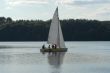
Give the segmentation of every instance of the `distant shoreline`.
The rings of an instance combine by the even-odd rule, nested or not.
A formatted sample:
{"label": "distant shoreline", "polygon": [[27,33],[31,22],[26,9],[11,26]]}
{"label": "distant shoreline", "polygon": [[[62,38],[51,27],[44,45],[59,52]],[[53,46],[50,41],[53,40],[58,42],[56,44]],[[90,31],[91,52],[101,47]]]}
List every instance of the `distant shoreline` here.
{"label": "distant shoreline", "polygon": [[[39,41],[46,41],[48,37],[49,29],[50,28],[51,20],[44,21],[40,20],[17,20],[15,21],[10,18],[11,17],[6,18],[4,17],[0,17],[0,41],[36,41],[34,42]],[[66,41],[110,41],[110,21],[100,21],[96,20],[80,19],[67,19],[63,20],[60,20],[62,30],[65,42]]]}

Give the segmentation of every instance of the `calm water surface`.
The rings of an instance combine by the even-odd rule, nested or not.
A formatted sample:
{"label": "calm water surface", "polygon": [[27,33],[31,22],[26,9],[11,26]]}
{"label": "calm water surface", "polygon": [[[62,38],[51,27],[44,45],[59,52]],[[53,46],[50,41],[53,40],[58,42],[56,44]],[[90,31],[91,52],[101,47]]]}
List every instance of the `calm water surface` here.
{"label": "calm water surface", "polygon": [[64,53],[52,53],[48,54],[48,53],[43,54],[39,51],[41,47],[45,42],[0,42],[0,73],[110,73],[110,41],[104,42],[103,41],[97,42],[93,41],[95,42],[66,42],[66,45],[68,49],[68,52]]}

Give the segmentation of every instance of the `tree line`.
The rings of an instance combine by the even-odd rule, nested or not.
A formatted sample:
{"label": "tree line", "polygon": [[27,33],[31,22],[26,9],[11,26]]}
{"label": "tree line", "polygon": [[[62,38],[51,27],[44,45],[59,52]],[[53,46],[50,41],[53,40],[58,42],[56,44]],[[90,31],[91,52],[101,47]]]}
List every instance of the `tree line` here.
{"label": "tree line", "polygon": [[[0,17],[0,41],[47,41],[48,34],[51,22],[51,20],[44,21],[42,20],[13,20],[13,19],[9,17],[5,18],[7,17]],[[110,41],[110,21],[103,21],[95,20],[79,19],[66,19],[64,20],[60,20],[61,24],[61,26],[63,34],[65,41]]]}

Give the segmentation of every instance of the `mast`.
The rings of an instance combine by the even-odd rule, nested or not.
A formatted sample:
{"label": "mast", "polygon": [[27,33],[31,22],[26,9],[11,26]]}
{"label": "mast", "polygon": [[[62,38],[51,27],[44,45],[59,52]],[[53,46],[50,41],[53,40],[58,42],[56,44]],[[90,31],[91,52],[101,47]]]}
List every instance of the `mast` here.
{"label": "mast", "polygon": [[57,6],[57,11],[58,23],[58,36],[56,37],[58,37],[57,41],[59,45],[58,45],[60,49],[60,38],[59,27],[60,26],[59,21],[59,16],[58,12],[58,8]]}

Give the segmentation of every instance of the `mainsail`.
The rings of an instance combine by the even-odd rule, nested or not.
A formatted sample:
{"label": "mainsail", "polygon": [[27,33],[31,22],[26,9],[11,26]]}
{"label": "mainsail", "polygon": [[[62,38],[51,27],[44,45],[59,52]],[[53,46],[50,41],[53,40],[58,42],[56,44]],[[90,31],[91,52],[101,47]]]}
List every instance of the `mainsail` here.
{"label": "mainsail", "polygon": [[54,14],[51,24],[49,32],[48,39],[47,43],[51,44],[55,44],[60,48],[66,48],[65,45],[62,32],[59,19],[58,14],[58,7],[57,7]]}

